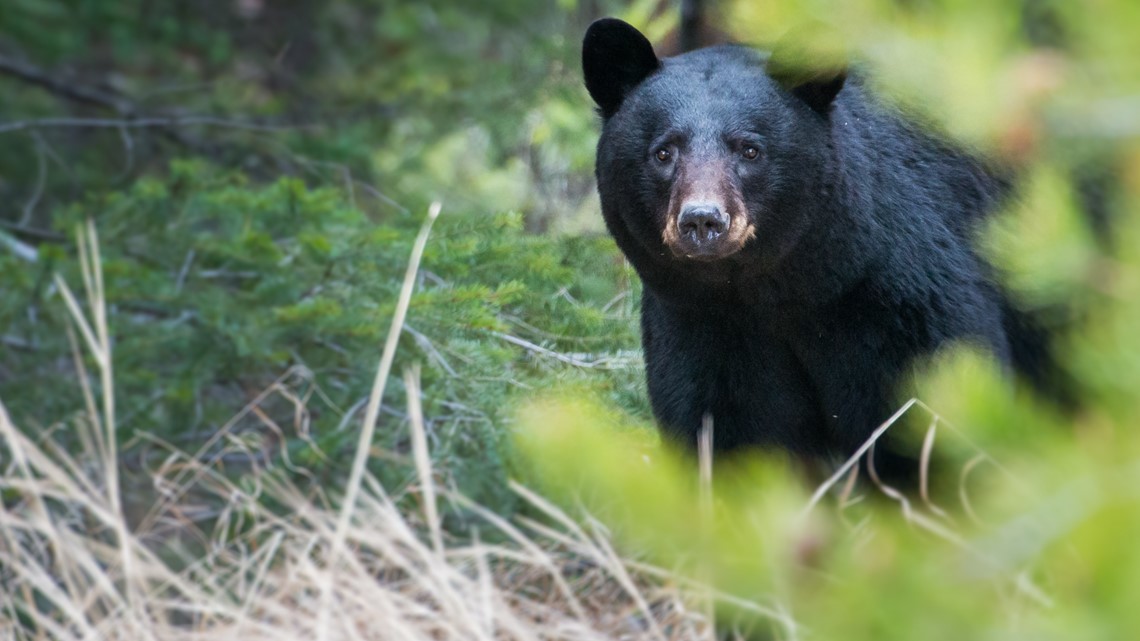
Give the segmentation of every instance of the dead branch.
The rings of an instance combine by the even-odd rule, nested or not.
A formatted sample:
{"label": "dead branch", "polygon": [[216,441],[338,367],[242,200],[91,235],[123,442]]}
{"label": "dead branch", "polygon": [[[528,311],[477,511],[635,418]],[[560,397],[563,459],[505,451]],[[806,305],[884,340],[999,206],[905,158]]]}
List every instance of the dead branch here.
{"label": "dead branch", "polygon": [[113,128],[120,129],[161,128],[165,129],[196,125],[249,130],[263,132],[291,130],[309,127],[313,125],[285,125],[246,120],[231,119],[213,116],[163,116],[132,119],[80,118],[42,118],[7,122],[0,125],[0,134],[28,129],[51,128]]}
{"label": "dead branch", "polygon": [[24,226],[16,223],[0,220],[0,230],[6,230],[16,236],[22,237],[27,241],[33,244],[38,244],[44,242],[63,242],[67,240],[66,236],[56,232]]}
{"label": "dead branch", "polygon": [[17,131],[56,128],[115,128],[123,138],[128,157],[128,167],[133,164],[133,145],[128,132],[133,129],[156,129],[164,137],[188,149],[198,152],[208,152],[212,145],[188,135],[182,128],[190,126],[216,127],[254,131],[276,131],[304,127],[214,116],[176,115],[159,110],[149,112],[141,108],[136,101],[119,93],[107,91],[55,75],[25,61],[0,54],[0,76],[7,76],[45,90],[59,97],[73,102],[99,107],[113,111],[118,118],[53,117],[11,121],[0,124],[0,134]]}
{"label": "dead branch", "polygon": [[0,73],[40,87],[52,93],[76,102],[109,108],[124,116],[138,113],[134,103],[122,97],[97,89],[66,81],[32,65],[5,55],[0,55]]}

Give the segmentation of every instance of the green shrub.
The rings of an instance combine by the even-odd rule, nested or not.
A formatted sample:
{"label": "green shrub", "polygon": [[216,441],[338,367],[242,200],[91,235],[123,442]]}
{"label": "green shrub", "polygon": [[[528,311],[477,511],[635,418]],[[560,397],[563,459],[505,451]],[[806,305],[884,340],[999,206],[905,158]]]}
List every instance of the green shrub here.
{"label": "green shrub", "polygon": [[[358,433],[344,414],[365,397],[394,308],[395,296],[419,221],[417,214],[397,214],[376,221],[348,205],[342,192],[331,188],[311,189],[292,177],[262,186],[202,163],[179,161],[163,176],[143,178],[129,189],[74,206],[59,227],[63,230],[91,215],[99,231],[114,350],[121,440],[149,434],[194,449],[291,367],[301,374],[288,383],[307,404],[311,424],[283,435],[294,460],[333,485],[345,471],[340,462]],[[505,480],[510,467],[505,447],[510,403],[519,392],[569,385],[599,392],[633,411],[644,411],[637,356],[634,279],[607,236],[528,236],[517,213],[450,212],[446,207],[429,240],[395,368],[422,361],[425,405],[439,462],[472,497],[504,511],[510,506]],[[20,262],[7,253],[0,255],[8,279],[0,314],[34,349],[5,359],[21,375],[0,378],[0,394],[20,423],[66,416],[82,405],[68,359],[64,307],[42,280],[43,272],[58,269],[73,286],[81,282],[70,244],[42,245],[40,263]],[[408,446],[402,415],[395,409],[381,416],[379,448],[397,456],[377,457],[382,479],[398,483],[409,473],[401,458]],[[263,407],[280,426],[293,425],[292,408],[276,399]],[[238,423],[236,431],[262,435],[262,446],[274,451],[271,432],[254,420]],[[387,397],[392,408],[403,407],[403,388],[394,379]],[[36,322],[19,314],[30,298],[38,298]]]}

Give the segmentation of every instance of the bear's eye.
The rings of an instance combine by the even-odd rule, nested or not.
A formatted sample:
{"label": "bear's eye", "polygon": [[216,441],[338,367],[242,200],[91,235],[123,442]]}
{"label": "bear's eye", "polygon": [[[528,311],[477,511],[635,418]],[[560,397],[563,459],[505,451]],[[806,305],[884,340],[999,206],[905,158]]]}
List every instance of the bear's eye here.
{"label": "bear's eye", "polygon": [[742,149],[741,153],[743,157],[747,160],[754,160],[758,157],[760,153],[758,148],[751,145],[747,145]]}
{"label": "bear's eye", "polygon": [[673,155],[670,149],[666,147],[661,147],[655,152],[655,156],[658,161],[664,163],[670,161]]}

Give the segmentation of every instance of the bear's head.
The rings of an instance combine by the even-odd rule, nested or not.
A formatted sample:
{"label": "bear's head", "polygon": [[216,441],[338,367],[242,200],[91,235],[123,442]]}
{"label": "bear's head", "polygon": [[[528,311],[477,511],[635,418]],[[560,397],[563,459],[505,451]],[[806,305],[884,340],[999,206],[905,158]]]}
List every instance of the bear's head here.
{"label": "bear's head", "polygon": [[607,225],[634,264],[666,262],[696,272],[747,259],[750,265],[775,265],[811,224],[805,200],[818,197],[828,162],[829,112],[846,76],[841,66],[804,73],[801,66],[776,64],[780,60],[740,46],[721,46],[663,59],[657,58],[649,41],[631,25],[616,19],[602,19],[590,25],[583,42],[584,82],[605,121],[596,159],[598,184]]}

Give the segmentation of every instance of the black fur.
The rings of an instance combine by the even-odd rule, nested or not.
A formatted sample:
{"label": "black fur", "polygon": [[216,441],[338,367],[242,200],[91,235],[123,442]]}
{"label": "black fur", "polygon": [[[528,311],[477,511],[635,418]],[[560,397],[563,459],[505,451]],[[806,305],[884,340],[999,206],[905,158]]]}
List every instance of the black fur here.
{"label": "black fur", "polygon": [[[644,282],[642,324],[650,402],[664,434],[691,447],[705,411],[714,416],[716,447],[775,446],[809,457],[846,456],[898,408],[897,387],[914,360],[954,341],[969,341],[989,349],[1003,364],[1031,358],[1035,337],[1019,332],[1024,322],[991,279],[991,270],[971,246],[972,234],[1009,191],[1007,182],[979,159],[938,139],[871,96],[857,75],[834,71],[799,84],[774,80],[766,70],[772,62],[746,47],[722,46],[647,63],[640,33],[611,20],[589,29],[583,52],[586,83],[605,117],[597,155],[596,176],[606,225]],[[726,245],[714,261],[683,256],[666,241],[672,199],[697,189],[743,200],[732,224],[753,226],[754,234],[738,250]],[[676,184],[711,163],[723,169],[724,186]],[[633,87],[627,84],[636,74],[611,72],[633,67],[645,73]],[[741,156],[742,145],[761,148],[759,159]],[[676,154],[663,162],[654,153],[661,144]]]}

